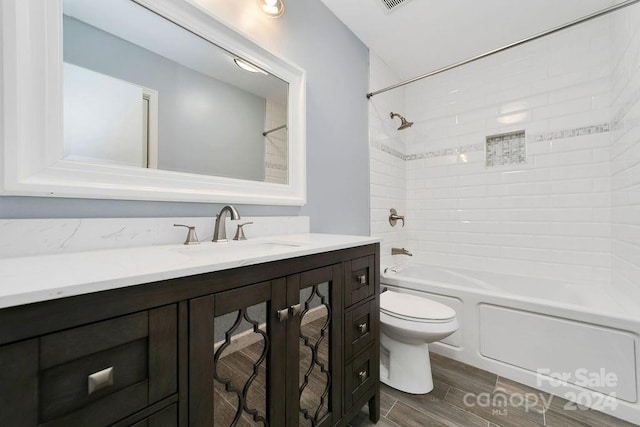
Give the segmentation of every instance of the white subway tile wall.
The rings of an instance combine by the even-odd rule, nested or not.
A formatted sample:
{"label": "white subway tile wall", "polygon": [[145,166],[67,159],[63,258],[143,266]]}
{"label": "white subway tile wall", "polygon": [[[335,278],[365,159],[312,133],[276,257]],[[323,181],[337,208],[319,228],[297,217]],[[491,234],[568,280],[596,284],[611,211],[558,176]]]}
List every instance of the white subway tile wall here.
{"label": "white subway tile wall", "polygon": [[626,13],[614,15],[611,26],[613,43],[612,56],[612,129],[611,136],[612,144],[611,155],[612,225],[612,263],[614,284],[640,287],[640,25],[640,7],[633,6],[625,9]]}
{"label": "white subway tile wall", "polygon": [[[403,247],[405,243],[405,230],[399,222],[394,228],[390,226],[388,219],[391,208],[395,208],[399,215],[406,215],[406,167],[405,156],[406,146],[402,135],[408,131],[397,131],[400,122],[397,118],[393,120],[389,117],[391,112],[396,112],[404,115],[405,102],[404,89],[399,89],[371,103],[369,111],[370,141],[370,176],[371,214],[371,236],[382,237],[381,250],[381,262],[388,265],[391,261],[391,247]],[[376,55],[371,53],[370,59],[371,81],[372,86],[384,86],[400,81]]]}
{"label": "white subway tile wall", "polygon": [[[383,238],[383,257],[385,246],[405,246],[423,261],[435,265],[467,268],[580,282],[610,283],[612,278],[640,285],[640,32],[634,23],[640,22],[640,4],[615,13],[387,93],[371,98],[371,156],[372,234]],[[488,136],[521,130],[526,132],[526,162],[486,167],[485,142]],[[371,89],[376,89],[397,82],[382,61],[371,55]],[[403,234],[391,229],[384,217],[389,208],[401,206],[405,197],[407,224]],[[387,116],[391,105],[415,125],[399,133]]]}

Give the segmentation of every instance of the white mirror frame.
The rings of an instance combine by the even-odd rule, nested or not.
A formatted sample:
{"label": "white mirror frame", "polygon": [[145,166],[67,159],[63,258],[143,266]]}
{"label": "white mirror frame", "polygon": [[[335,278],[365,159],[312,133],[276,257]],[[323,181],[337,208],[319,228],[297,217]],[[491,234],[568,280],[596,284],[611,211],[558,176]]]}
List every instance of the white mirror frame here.
{"label": "white mirror frame", "polygon": [[0,42],[2,65],[0,69],[0,131],[2,136],[0,190],[2,195],[44,196],[84,198],[233,203],[301,206],[306,203],[306,146],[305,71],[269,52],[217,20],[191,0],[134,0],[225,49],[261,67],[289,83],[288,112],[289,175],[287,185],[123,166],[86,163],[63,160],[62,100],[62,0],[0,0]]}

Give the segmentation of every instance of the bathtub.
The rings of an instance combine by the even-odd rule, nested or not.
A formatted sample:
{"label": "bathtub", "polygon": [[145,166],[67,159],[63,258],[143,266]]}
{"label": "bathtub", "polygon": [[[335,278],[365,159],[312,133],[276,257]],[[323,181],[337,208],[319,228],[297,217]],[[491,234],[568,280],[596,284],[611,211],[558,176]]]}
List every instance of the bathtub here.
{"label": "bathtub", "polygon": [[615,289],[611,286],[570,283],[559,281],[460,269],[441,268],[417,263],[410,263],[400,266],[381,266],[381,286],[392,290],[426,297],[444,303],[455,309],[461,326],[458,331],[440,342],[429,345],[432,351],[578,403],[640,425],[640,405],[638,401],[640,353],[640,296],[637,289]]}

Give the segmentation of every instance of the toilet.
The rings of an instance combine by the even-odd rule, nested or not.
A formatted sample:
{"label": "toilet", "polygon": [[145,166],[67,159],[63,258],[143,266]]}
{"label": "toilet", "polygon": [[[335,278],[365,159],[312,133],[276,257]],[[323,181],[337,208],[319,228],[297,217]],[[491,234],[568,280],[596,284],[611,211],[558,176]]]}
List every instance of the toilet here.
{"label": "toilet", "polygon": [[455,311],[450,307],[438,302],[423,297],[387,290],[380,294],[381,353],[380,360],[380,381],[396,389],[413,394],[425,394],[434,389],[429,356],[428,344],[445,338],[459,329]]}

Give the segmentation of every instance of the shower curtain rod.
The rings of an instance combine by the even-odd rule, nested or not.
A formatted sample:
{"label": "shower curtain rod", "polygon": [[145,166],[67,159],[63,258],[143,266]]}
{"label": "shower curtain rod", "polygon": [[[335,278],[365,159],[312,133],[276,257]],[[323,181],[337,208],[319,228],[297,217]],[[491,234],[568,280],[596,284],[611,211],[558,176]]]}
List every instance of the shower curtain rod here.
{"label": "shower curtain rod", "polygon": [[263,132],[263,136],[265,136],[270,133],[274,132],[278,130],[283,129],[287,127],[286,123],[285,125],[280,126]]}
{"label": "shower curtain rod", "polygon": [[627,0],[623,2],[609,7],[565,24],[501,47],[484,53],[465,60],[430,72],[416,77],[376,91],[369,93],[365,96],[369,99],[374,96],[409,84],[450,70],[506,50],[557,32],[562,30],[593,19],[610,13],[631,5],[640,1],[640,0]]}

